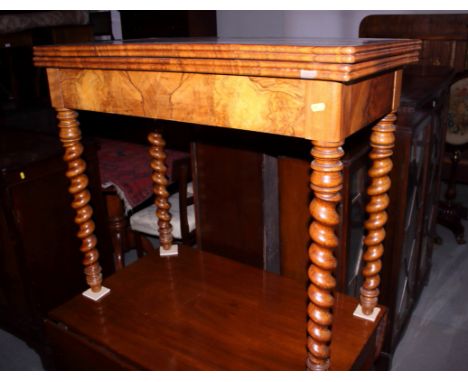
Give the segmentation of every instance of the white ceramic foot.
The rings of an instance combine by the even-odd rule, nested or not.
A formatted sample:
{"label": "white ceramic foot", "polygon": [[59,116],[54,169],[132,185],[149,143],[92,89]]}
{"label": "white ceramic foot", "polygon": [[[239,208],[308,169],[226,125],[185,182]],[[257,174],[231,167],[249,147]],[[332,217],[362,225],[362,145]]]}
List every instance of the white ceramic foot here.
{"label": "white ceramic foot", "polygon": [[103,286],[102,286],[100,291],[98,292],[94,292],[90,289],[89,289],[82,293],[82,295],[94,301],[98,301],[99,300],[105,296],[110,293],[110,289]]}
{"label": "white ceramic foot", "polygon": [[161,247],[160,248],[160,256],[177,256],[178,254],[178,245],[173,245],[168,249],[167,250]]}
{"label": "white ceramic foot", "polygon": [[363,313],[361,305],[359,304],[356,308],[353,314],[355,316],[364,319],[374,322],[376,319],[381,309],[377,307],[373,309],[373,312],[369,315],[367,315]]}

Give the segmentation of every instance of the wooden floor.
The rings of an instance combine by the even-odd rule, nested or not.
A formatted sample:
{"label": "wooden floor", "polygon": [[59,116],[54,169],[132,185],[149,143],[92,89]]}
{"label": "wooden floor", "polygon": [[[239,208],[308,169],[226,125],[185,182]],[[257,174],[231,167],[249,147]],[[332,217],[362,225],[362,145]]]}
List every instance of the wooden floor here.
{"label": "wooden floor", "polygon": [[[50,313],[50,318],[67,326],[69,332],[95,344],[105,352],[112,351],[129,368],[153,370],[304,370],[306,354],[306,289],[294,281],[223,258],[183,246],[178,257],[147,256],[107,279],[104,284],[111,289],[111,294],[96,303],[79,296]],[[375,323],[352,317],[356,301],[340,294],[337,299],[336,317],[349,317],[345,320],[336,320],[334,324],[334,339],[332,347],[332,369],[346,370],[359,365],[364,347],[363,338],[370,338],[375,331]]]}

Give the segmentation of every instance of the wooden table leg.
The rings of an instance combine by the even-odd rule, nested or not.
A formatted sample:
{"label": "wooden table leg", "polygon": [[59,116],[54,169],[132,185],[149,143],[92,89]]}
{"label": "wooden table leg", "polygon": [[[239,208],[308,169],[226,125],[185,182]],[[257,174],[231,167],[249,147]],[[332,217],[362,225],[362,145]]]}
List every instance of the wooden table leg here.
{"label": "wooden table leg", "polygon": [[155,196],[156,215],[158,223],[158,228],[160,244],[160,254],[163,255],[163,253],[167,255],[177,254],[177,249],[172,244],[173,238],[172,234],[171,215],[169,211],[171,206],[168,200],[169,196],[167,189],[168,182],[167,173],[167,168],[165,164],[166,155],[164,150],[165,146],[165,142],[160,133],[156,132],[152,132],[147,136],[151,146],[149,153],[152,159],[151,162],[151,167],[153,170],[152,178],[153,182],[153,189]]}
{"label": "wooden table leg", "polygon": [[311,263],[308,272],[310,283],[308,290],[309,303],[308,310],[309,321],[307,326],[308,336],[307,346],[308,354],[306,365],[308,370],[328,370],[330,363],[330,350],[332,315],[332,309],[334,305],[333,290],[336,284],[336,280],[332,274],[337,264],[333,251],[338,246],[338,239],[335,233],[335,228],[339,223],[340,219],[335,207],[341,198],[343,164],[340,160],[344,153],[341,147],[343,142],[335,143],[328,143],[313,141],[313,148],[311,152],[314,159],[311,165],[312,170],[311,179],[311,188],[314,192],[314,198],[310,205],[310,212],[313,219],[309,231],[312,241],[309,251],[309,256]]}
{"label": "wooden table leg", "polygon": [[391,158],[395,140],[394,136],[396,116],[394,113],[390,113],[381,120],[378,124],[373,127],[370,142],[372,149],[369,156],[372,161],[372,165],[368,173],[371,179],[371,183],[366,192],[370,198],[365,211],[370,215],[365,223],[367,234],[364,240],[366,250],[363,256],[365,263],[363,270],[364,281],[360,291],[360,303],[363,315],[371,315],[378,302],[380,278],[379,274],[382,267],[381,258],[383,254],[384,250],[382,242],[385,237],[385,231],[384,226],[387,220],[387,214],[386,210],[389,204],[389,198],[387,193],[390,187],[391,183],[390,179],[388,175],[393,166]]}
{"label": "wooden table leg", "polygon": [[80,250],[84,253],[84,257],[83,261],[87,284],[90,286],[90,290],[86,291],[85,295],[92,299],[97,300],[109,292],[109,289],[102,287],[102,275],[100,265],[98,261],[99,257],[98,251],[96,247],[97,239],[94,233],[95,225],[92,219],[93,210],[89,204],[90,198],[90,194],[87,189],[88,183],[88,178],[84,172],[86,168],[86,163],[81,157],[83,151],[83,147],[81,143],[81,133],[77,119],[78,114],[72,110],[64,108],[57,108],[57,114],[60,139],[65,150],[64,159],[68,167],[66,174],[71,183],[69,191],[73,197],[72,206],[76,211],[75,223],[79,226],[79,231],[76,236],[83,241]]}

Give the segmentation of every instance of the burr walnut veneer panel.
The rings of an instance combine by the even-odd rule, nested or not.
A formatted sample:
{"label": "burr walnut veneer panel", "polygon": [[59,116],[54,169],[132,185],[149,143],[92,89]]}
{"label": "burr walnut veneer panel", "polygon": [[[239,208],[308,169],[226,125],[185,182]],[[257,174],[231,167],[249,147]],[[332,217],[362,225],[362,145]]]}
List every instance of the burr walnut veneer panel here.
{"label": "burr walnut veneer panel", "polygon": [[49,80],[58,86],[51,87],[52,102],[54,106],[146,117],[263,132],[318,140],[339,141],[383,115],[390,112],[392,105],[399,100],[393,100],[394,90],[401,81],[399,71],[351,84],[326,81],[307,81],[295,79],[199,74],[187,73],[99,70],[48,69]]}

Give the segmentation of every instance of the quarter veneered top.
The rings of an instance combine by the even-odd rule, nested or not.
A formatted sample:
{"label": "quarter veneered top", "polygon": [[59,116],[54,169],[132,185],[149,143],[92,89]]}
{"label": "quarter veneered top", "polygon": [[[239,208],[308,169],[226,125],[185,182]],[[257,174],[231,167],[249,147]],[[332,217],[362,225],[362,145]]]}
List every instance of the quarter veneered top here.
{"label": "quarter veneered top", "polygon": [[381,71],[401,66],[418,60],[421,42],[417,40],[393,40],[371,39],[338,40],[328,39],[242,39],[202,38],[186,39],[173,38],[169,39],[149,39],[34,47],[34,61],[36,66],[47,67],[168,71],[280,77],[349,81]]}

